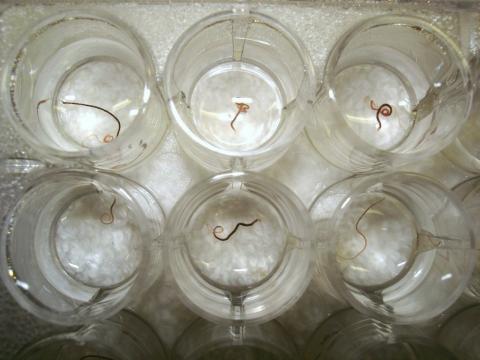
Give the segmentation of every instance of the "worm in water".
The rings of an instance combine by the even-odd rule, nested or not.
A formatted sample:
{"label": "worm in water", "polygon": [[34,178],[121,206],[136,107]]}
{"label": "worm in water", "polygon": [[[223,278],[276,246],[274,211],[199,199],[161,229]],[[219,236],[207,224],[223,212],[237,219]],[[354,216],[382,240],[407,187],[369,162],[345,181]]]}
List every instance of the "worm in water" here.
{"label": "worm in water", "polygon": [[355,229],[358,234],[363,238],[364,244],[362,248],[357,254],[352,257],[345,257],[338,255],[341,258],[345,260],[353,260],[359,256],[364,252],[367,247],[368,243],[368,240],[364,233],[360,230],[359,226],[361,221],[372,208],[384,200],[383,198],[373,203],[366,208],[357,220],[355,224]]}
{"label": "worm in water", "polygon": [[[118,136],[121,130],[121,123],[117,116],[108,110],[98,106],[94,105],[77,102],[73,102],[65,101],[61,100],[64,105],[70,105],[83,106],[92,108],[97,109],[106,113],[112,117],[115,121],[117,124],[117,131],[115,137],[119,137]],[[104,139],[104,141],[107,136],[114,138],[110,135],[106,135]]]}
{"label": "worm in water", "polygon": [[387,103],[382,104],[379,108],[372,99],[371,101],[370,99],[370,107],[371,109],[376,111],[376,119],[378,124],[377,131],[381,130],[382,124],[380,119],[380,115],[387,117],[391,116],[393,109],[391,105]]}
{"label": "worm in water", "polygon": [[234,126],[234,123],[241,112],[242,113],[246,113],[249,109],[250,108],[248,104],[242,103],[235,103],[237,107],[237,112],[232,120],[231,119],[230,125],[234,132],[236,130]]}
{"label": "worm in water", "polygon": [[100,218],[101,223],[106,225],[111,224],[114,222],[114,218],[113,209],[116,203],[116,199],[115,197],[109,209],[109,212],[107,213],[102,214]]}
{"label": "worm in water", "polygon": [[247,223],[239,222],[234,228],[226,237],[222,238],[217,235],[223,233],[224,229],[223,226],[218,225],[214,227],[212,232],[214,237],[218,240],[221,241],[226,241],[231,238],[236,231],[237,231],[240,226],[248,227],[253,226],[256,222],[260,221],[260,219],[256,219],[249,223]]}
{"label": "worm in water", "polygon": [[[63,104],[70,105],[76,105],[85,106],[93,108],[98,109],[105,112],[113,117],[117,123],[118,127],[116,136],[117,138],[119,134],[121,129],[121,125],[120,121],[114,114],[107,110],[97,106],[88,104],[74,102],[70,102],[62,101]],[[39,109],[42,104],[46,103],[49,99],[43,99],[37,103],[36,110],[37,117],[40,121],[39,113]],[[103,137],[103,144],[104,143],[110,143],[114,138],[112,135],[108,134]],[[96,135],[94,135],[99,142],[102,142]],[[91,137],[93,136],[91,135],[86,138],[87,139]]]}

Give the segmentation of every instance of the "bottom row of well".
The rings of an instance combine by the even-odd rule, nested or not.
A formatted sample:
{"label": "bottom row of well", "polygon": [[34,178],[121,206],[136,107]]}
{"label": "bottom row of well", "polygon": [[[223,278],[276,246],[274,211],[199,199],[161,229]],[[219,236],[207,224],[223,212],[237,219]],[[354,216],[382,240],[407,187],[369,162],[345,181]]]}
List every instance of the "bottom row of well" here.
{"label": "bottom row of well", "polygon": [[439,332],[426,331],[409,326],[391,325],[366,317],[352,309],[348,309],[337,312],[322,322],[308,342],[304,354],[300,354],[288,333],[278,322],[273,321],[258,325],[218,325],[199,319],[193,322],[178,339],[169,357],[165,351],[159,338],[150,326],[133,312],[124,310],[111,319],[98,322],[82,328],[74,332],[61,334],[44,339],[20,351],[14,360],[40,360],[47,359],[68,360],[105,359],[109,360],[134,359],[151,360],[174,359],[207,360],[224,359],[259,359],[266,360],[283,359],[288,360],[303,359],[307,360],[322,359],[434,359],[438,360],[457,359],[476,359],[479,354],[478,346],[480,335],[476,320],[480,315],[480,306],[477,305],[463,310],[448,320]]}
{"label": "bottom row of well", "polygon": [[272,320],[290,308],[305,291],[314,273],[322,288],[366,315],[388,323],[410,324],[428,321],[447,311],[465,291],[479,299],[480,285],[475,240],[480,238],[480,229],[470,218],[478,216],[480,197],[479,177],[463,183],[453,191],[422,175],[410,173],[395,173],[349,178],[332,185],[313,199],[309,211],[290,189],[269,177],[247,172],[222,173],[204,180],[191,187],[175,204],[166,219],[155,194],[131,180],[116,174],[68,170],[48,173],[32,179],[5,218],[0,247],[0,273],[8,289],[20,305],[38,317],[62,325],[82,325],[110,317],[140,298],[165,269],[171,271],[181,299],[197,315],[214,322],[240,321],[258,323]]}

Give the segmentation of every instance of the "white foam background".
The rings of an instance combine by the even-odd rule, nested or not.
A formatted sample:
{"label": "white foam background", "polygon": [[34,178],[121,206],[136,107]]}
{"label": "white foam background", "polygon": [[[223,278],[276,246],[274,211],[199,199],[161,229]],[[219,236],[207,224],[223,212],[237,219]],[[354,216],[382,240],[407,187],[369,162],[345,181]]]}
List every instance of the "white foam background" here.
{"label": "white foam background", "polygon": [[[318,2],[313,5],[299,3],[265,4],[251,4],[252,7],[274,17],[295,31],[305,43],[313,59],[317,72],[317,79],[321,81],[326,55],[338,37],[350,26],[362,19],[391,11],[412,13],[426,18],[446,31],[455,38],[460,38],[466,43],[470,42],[469,30],[464,28],[468,14],[462,15],[449,11],[424,10],[406,6],[388,5],[326,5]],[[217,11],[231,8],[233,4],[221,3],[167,3],[154,5],[126,3],[80,6],[92,10],[102,9],[123,20],[143,37],[154,55],[157,66],[159,83],[168,52],[179,35],[196,21]],[[184,155],[175,140],[173,133],[169,130],[162,145],[145,161],[125,174],[151,189],[160,202],[167,215],[177,200],[190,185],[209,174]],[[303,134],[281,161],[265,171],[291,188],[307,206],[321,190],[350,174],[336,168],[318,156]],[[195,316],[181,304],[177,296],[170,274],[165,273],[134,307],[157,331],[168,349]],[[17,306],[1,284],[0,286],[0,359],[7,359],[25,343],[53,328],[33,318]],[[314,282],[297,304],[279,318],[301,348],[317,325],[334,310],[345,306],[329,296]],[[71,7],[71,5],[29,5],[3,8],[0,18],[0,65],[3,69],[8,51],[31,24],[48,15]],[[431,159],[417,163],[406,169],[430,174],[448,186],[452,186],[469,176],[447,161],[441,154]],[[0,109],[0,158],[37,158],[35,153],[18,137],[7,122],[5,111]],[[17,189],[12,186],[17,180],[5,175],[2,168],[0,180],[0,207],[3,212]]]}

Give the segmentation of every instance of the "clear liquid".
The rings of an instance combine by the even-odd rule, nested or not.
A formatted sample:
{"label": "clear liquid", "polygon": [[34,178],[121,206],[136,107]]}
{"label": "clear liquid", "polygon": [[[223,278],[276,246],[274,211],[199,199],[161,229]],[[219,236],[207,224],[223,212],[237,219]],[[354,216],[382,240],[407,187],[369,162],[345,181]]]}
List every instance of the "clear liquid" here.
{"label": "clear liquid", "polygon": [[[249,288],[255,286],[269,278],[283,258],[287,237],[280,216],[272,205],[261,197],[244,191],[229,191],[212,197],[201,206],[194,215],[191,226],[194,230],[188,234],[187,244],[190,256],[194,265],[204,278],[222,288],[231,290]],[[231,234],[228,240],[221,241],[214,236],[223,239],[227,238]],[[251,224],[246,226],[242,225],[237,227],[238,223]]]}
{"label": "clear liquid", "polygon": [[[143,90],[141,80],[131,68],[117,61],[98,59],[92,60],[69,73],[59,88],[57,104],[55,109],[57,114],[56,121],[59,131],[65,139],[69,139],[80,147],[89,148],[105,145],[112,141],[119,136],[133,123],[141,108],[142,102],[140,96]],[[118,118],[120,124],[110,115],[104,111],[97,109],[75,104],[63,104],[63,102],[76,102],[94,105],[108,110]]]}
{"label": "clear liquid", "polygon": [[[106,145],[122,135],[142,112],[145,99],[149,95],[144,88],[144,82],[137,70],[142,68],[138,60],[138,55],[117,42],[101,38],[88,38],[71,43],[59,49],[40,69],[33,96],[32,115],[35,122],[40,125],[52,146],[67,151],[78,151]],[[106,110],[85,106],[80,104],[85,104],[99,107]],[[111,112],[118,120],[111,115],[106,112]]]}
{"label": "clear liquid", "polygon": [[337,258],[344,280],[348,283],[358,288],[384,288],[396,281],[408,271],[411,266],[415,256],[417,233],[416,223],[413,214],[399,201],[394,197],[383,194],[378,196],[364,195],[350,198],[347,211],[342,212],[336,226],[338,235],[337,246]]}
{"label": "clear liquid", "polygon": [[[414,105],[409,95],[413,92],[407,86],[395,73],[381,66],[367,64],[350,67],[338,74],[336,79],[338,100],[345,117],[350,127],[364,140],[382,150],[393,148],[403,141],[408,135],[413,125],[413,119],[411,115],[411,110]],[[384,104],[391,106],[392,110],[390,115],[383,115],[377,111]],[[385,105],[382,109],[389,109]]]}
{"label": "clear liquid", "polygon": [[[90,301],[105,290],[118,289],[134,277],[141,260],[141,231],[136,224],[136,217],[120,196],[109,193],[97,192],[90,187],[83,187],[70,190],[64,189],[57,194],[45,205],[39,216],[35,233],[35,254],[40,270],[47,281],[63,296],[78,301],[78,305]],[[67,310],[73,303],[65,304]],[[112,206],[114,198],[117,202]]]}
{"label": "clear liquid", "polygon": [[[272,76],[257,66],[248,63],[236,62],[228,62],[214,67],[201,76],[192,91],[191,104],[194,125],[199,134],[210,143],[222,149],[247,151],[258,148],[270,141],[281,125],[282,109],[284,105],[281,88]],[[239,108],[236,104],[245,104],[249,107],[243,112],[238,112]]]}
{"label": "clear liquid", "polygon": [[396,151],[400,152],[409,149],[425,135],[431,120],[431,116],[427,119],[416,119],[414,109],[420,99],[424,97],[430,85],[422,69],[407,56],[399,51],[382,46],[369,46],[357,50],[355,54],[345,60],[345,64],[337,73],[335,79],[335,94],[339,104],[339,108],[352,130],[367,143],[381,150]]}
{"label": "clear liquid", "polygon": [[73,278],[88,286],[105,288],[114,287],[130,278],[136,271],[141,259],[141,235],[138,226],[131,220],[136,218],[121,198],[112,194],[99,194],[95,193],[83,196],[70,203],[59,216],[57,221],[54,241],[57,256],[66,272]]}

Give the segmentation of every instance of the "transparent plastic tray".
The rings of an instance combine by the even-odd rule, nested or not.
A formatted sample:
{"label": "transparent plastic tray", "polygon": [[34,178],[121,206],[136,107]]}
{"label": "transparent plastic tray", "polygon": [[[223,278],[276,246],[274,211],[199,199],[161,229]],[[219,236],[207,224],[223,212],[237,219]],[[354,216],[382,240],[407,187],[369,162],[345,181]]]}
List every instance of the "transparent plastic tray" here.
{"label": "transparent plastic tray", "polygon": [[[385,13],[413,14],[427,19],[458,40],[467,55],[474,55],[480,45],[480,4],[475,1],[406,2],[402,1],[284,1],[258,2],[199,2],[145,1],[124,3],[112,1],[75,1],[67,4],[60,1],[32,1],[7,1],[0,4],[0,68],[4,66],[9,50],[30,26],[44,17],[62,10],[74,8],[102,9],[125,21],[144,38],[155,55],[159,85],[167,55],[177,37],[194,23],[207,15],[236,6],[248,6],[275,17],[293,30],[302,38],[314,61],[320,87],[325,58],[338,37],[349,27],[362,19]],[[207,176],[208,172],[195,164],[182,153],[170,128],[163,142],[153,155],[136,167],[123,173],[151,189],[157,197],[167,214],[181,195],[191,184]],[[303,133],[283,159],[264,171],[290,187],[307,206],[319,192],[335,182],[352,175],[335,167],[318,156]],[[132,307],[157,330],[167,349],[196,316],[180,303],[175,292],[171,276],[167,273]],[[5,112],[0,108],[0,214],[4,214],[25,174],[40,167],[48,166],[16,134],[5,117]],[[4,287],[0,284],[0,359],[9,359],[22,346],[36,338],[62,330],[34,318],[17,306]],[[327,295],[316,282],[312,282],[308,290],[296,305],[278,319],[292,335],[301,352],[312,331],[333,311],[346,306]],[[439,155],[403,169],[428,174],[450,187],[472,176],[449,162],[443,155]],[[457,307],[465,304],[469,300],[461,299]],[[54,164],[58,166],[75,166],[75,164]]]}

